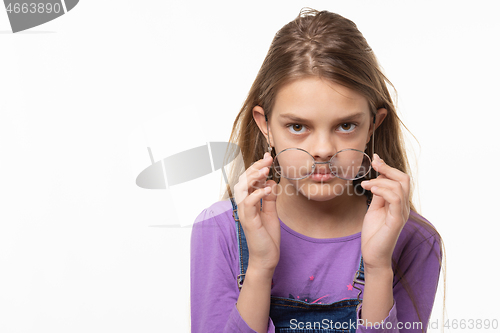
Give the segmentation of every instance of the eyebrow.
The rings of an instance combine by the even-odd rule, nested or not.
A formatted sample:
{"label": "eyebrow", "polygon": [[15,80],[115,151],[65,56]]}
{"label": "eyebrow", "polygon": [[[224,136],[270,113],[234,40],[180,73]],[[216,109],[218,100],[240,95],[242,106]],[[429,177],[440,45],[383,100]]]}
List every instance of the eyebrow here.
{"label": "eyebrow", "polygon": [[[363,112],[361,112],[353,114],[337,119],[337,122],[345,122],[355,120],[360,118],[365,115],[364,114]],[[282,118],[286,118],[292,121],[303,122],[309,122],[309,120],[302,118],[299,117],[293,114],[283,113],[285,114],[280,114],[281,119]]]}

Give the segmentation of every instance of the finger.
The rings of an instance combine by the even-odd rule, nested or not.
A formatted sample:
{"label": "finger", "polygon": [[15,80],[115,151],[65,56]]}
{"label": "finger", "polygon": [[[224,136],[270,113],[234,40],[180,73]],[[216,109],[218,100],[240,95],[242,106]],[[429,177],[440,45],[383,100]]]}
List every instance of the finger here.
{"label": "finger", "polygon": [[[375,195],[377,188],[383,188],[391,191],[399,198],[400,208],[401,209],[400,214],[402,214],[402,218],[405,222],[409,218],[410,208],[409,193],[405,193],[400,184],[394,181],[380,180],[378,184],[374,184],[370,185],[370,189]],[[392,216],[397,216],[397,212],[390,211]],[[383,207],[386,203],[378,203]],[[391,187],[385,186],[387,183]],[[382,196],[377,196],[380,198]]]}
{"label": "finger", "polygon": [[265,184],[268,176],[270,172],[270,168],[265,166],[263,168],[258,171],[258,175],[256,175],[256,178],[251,185],[253,189],[257,189],[265,187]]}
{"label": "finger", "polygon": [[258,170],[264,167],[265,166],[270,167],[273,161],[273,159],[271,156],[268,152],[266,152],[263,157],[262,159],[258,160],[252,164],[249,168],[250,170],[250,168]]}
{"label": "finger", "polygon": [[258,170],[249,168],[245,173],[241,175],[239,181],[241,189],[245,194],[249,194],[258,189],[263,188],[269,172],[269,168],[265,166],[263,168]]}
{"label": "finger", "polygon": [[[369,190],[371,187],[376,186],[383,186],[390,187],[392,190],[397,191],[398,187],[400,188],[402,193],[404,194],[403,198],[407,198],[409,195],[409,187],[405,189],[401,183],[397,181],[389,179],[389,178],[382,174],[379,174],[377,178],[371,179],[366,180],[361,182],[362,187]],[[384,185],[381,184],[386,184]]]}
{"label": "finger", "polygon": [[280,241],[280,225],[276,207],[277,191],[277,183],[272,180],[267,180],[266,185],[271,188],[271,192],[263,197],[262,204],[261,219],[262,223],[273,239],[277,245]]}
{"label": "finger", "polygon": [[[400,228],[400,223],[394,225],[394,221],[398,221],[399,219],[403,217],[403,204],[400,197],[395,193],[388,188],[382,187],[373,187],[372,192],[374,195],[382,197],[388,204],[389,202],[388,209],[389,207],[388,213],[396,219],[386,219],[386,223],[387,223],[389,227]],[[401,222],[404,223],[407,221],[403,218]]]}
{"label": "finger", "polygon": [[[239,195],[235,196],[237,200],[237,204],[245,197],[254,190],[263,187],[266,179],[269,172],[269,167],[265,166],[260,169],[257,168],[262,163],[257,163],[263,160],[259,160],[247,169],[244,173],[240,175],[238,182],[234,187],[235,191],[239,193]],[[269,158],[272,162],[272,158],[268,157],[266,163],[268,164],[270,163]]]}
{"label": "finger", "polygon": [[260,209],[260,200],[271,192],[271,187],[267,186],[267,187],[256,190],[249,195],[247,197],[240,205],[242,210],[246,226],[260,227],[255,223],[259,220],[255,218],[258,216]]}
{"label": "finger", "polygon": [[396,181],[388,179],[389,178],[377,178],[375,179],[362,181],[361,186],[365,189],[369,190],[373,187],[375,186],[388,188],[399,195],[402,199],[405,199],[407,195],[404,189],[400,183]]}
{"label": "finger", "polygon": [[[253,163],[246,171],[247,178],[251,175],[255,175],[260,176],[258,172],[262,172],[264,168],[268,168],[268,172],[273,162],[273,159],[270,154],[266,152],[264,155],[264,158]],[[243,174],[239,177],[241,178],[244,174]],[[261,185],[265,182],[264,180]]]}
{"label": "finger", "polygon": [[265,186],[270,188],[271,190],[269,194],[267,194],[263,197],[262,208],[262,212],[265,214],[271,214],[277,215],[276,210],[276,203],[277,195],[276,191],[277,189],[277,184],[274,180],[269,180],[265,182]]}
{"label": "finger", "polygon": [[[405,191],[400,183],[386,178],[385,179],[377,178],[378,179],[373,179],[369,181],[365,181],[361,182],[361,185],[364,189],[369,190],[373,193],[372,188],[375,187],[383,187],[389,189],[397,195],[398,195],[405,208],[409,204],[408,199],[409,193],[405,192]],[[375,203],[378,208],[384,206],[383,202]]]}
{"label": "finger", "polygon": [[373,168],[382,175],[383,175],[387,178],[400,182],[402,186],[405,191],[409,191],[410,185],[410,177],[406,174],[399,170],[391,167],[384,162],[378,155],[379,154],[374,154],[374,159],[372,163]]}

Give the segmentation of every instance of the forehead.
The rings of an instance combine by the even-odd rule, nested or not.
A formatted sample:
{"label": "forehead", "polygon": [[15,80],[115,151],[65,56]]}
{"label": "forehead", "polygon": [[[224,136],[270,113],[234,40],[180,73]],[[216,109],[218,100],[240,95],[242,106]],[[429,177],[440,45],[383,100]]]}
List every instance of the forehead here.
{"label": "forehead", "polygon": [[284,114],[294,114],[298,116],[314,119],[335,119],[349,116],[355,113],[359,113],[364,114],[366,118],[370,115],[370,111],[367,99],[358,92],[342,85],[328,80],[317,77],[309,77],[293,81],[280,88],[276,96],[273,112],[277,116]]}

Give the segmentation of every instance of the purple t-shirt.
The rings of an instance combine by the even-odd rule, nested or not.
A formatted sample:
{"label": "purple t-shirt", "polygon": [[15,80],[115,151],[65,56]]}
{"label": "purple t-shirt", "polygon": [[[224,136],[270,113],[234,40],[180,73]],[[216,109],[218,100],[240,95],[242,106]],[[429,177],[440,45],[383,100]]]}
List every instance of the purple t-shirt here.
{"label": "purple t-shirt", "polygon": [[[191,239],[191,329],[193,333],[226,332],[254,332],[241,317],[236,307],[239,291],[236,278],[239,273],[237,233],[230,200],[217,202],[201,212],[194,222]],[[330,303],[345,299],[357,299],[358,291],[352,285],[354,275],[359,266],[361,251],[361,232],[344,237],[320,239],[308,237],[293,230],[280,220],[281,232],[280,259],[273,276],[271,295],[280,297],[291,298],[311,303]],[[356,332],[422,332],[421,328],[405,329],[415,322],[421,322],[425,331],[432,309],[440,273],[440,258],[439,239],[436,234],[423,227],[414,220],[415,212],[411,212],[410,218],[405,225],[398,239],[393,256],[411,289],[419,310],[420,320],[411,300],[395,273],[393,285],[394,304],[384,322],[384,329],[359,325]],[[268,332],[274,332],[274,325],[269,317]],[[360,316],[361,306],[357,314],[357,320]]]}

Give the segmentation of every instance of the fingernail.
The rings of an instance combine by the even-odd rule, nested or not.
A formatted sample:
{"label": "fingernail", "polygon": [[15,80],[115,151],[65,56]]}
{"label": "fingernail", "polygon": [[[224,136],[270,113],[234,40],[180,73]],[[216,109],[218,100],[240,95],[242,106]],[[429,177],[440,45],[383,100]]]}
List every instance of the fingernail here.
{"label": "fingernail", "polygon": [[269,152],[266,152],[264,155],[263,159],[265,159],[269,156],[270,156]]}
{"label": "fingernail", "polygon": [[379,165],[379,166],[383,164],[383,160],[376,154],[374,154],[374,163],[375,165]]}
{"label": "fingernail", "polygon": [[261,172],[259,173],[265,174],[266,170],[268,170],[268,167],[264,167],[258,171]]}
{"label": "fingernail", "polygon": [[367,180],[363,181],[362,180],[361,185],[368,185],[369,183],[369,181]]}

